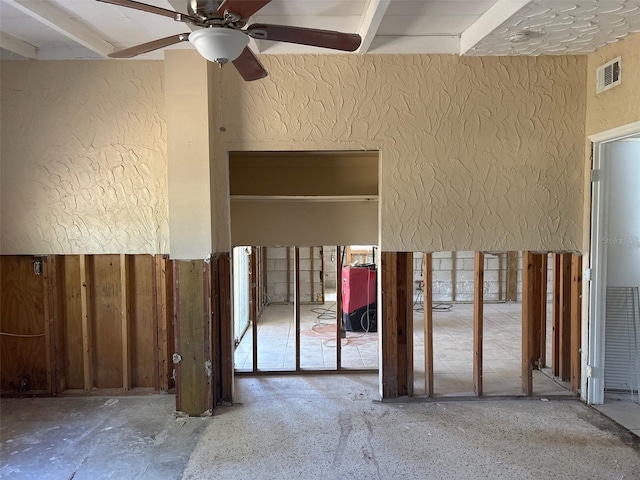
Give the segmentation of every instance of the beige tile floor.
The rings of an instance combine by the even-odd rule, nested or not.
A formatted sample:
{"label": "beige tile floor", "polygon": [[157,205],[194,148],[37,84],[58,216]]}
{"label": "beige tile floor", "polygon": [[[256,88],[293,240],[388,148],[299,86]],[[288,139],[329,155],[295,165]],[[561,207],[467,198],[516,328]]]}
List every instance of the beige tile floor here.
{"label": "beige tile floor", "polygon": [[[448,308],[434,310],[434,383],[436,394],[446,396],[473,395],[472,366],[472,338],[473,304],[455,304]],[[484,391],[486,395],[521,395],[521,305],[517,303],[506,304],[486,304],[484,310],[484,356],[483,369]],[[258,371],[278,371],[295,370],[295,342],[294,311],[292,305],[271,305],[266,307],[258,323]],[[335,305],[328,303],[323,306],[301,305],[301,368],[311,370],[336,370],[336,325],[333,312],[327,318],[318,316],[324,307],[335,313]],[[342,340],[342,368],[347,369],[378,368],[378,333],[347,332],[347,338]],[[424,356],[423,313],[418,308],[414,313],[414,351],[415,391],[417,395],[424,394]],[[534,372],[534,393],[540,395],[569,395],[567,388],[541,372]],[[252,330],[249,329],[236,350],[235,363],[237,371],[252,371]],[[547,357],[551,359],[549,347]]]}

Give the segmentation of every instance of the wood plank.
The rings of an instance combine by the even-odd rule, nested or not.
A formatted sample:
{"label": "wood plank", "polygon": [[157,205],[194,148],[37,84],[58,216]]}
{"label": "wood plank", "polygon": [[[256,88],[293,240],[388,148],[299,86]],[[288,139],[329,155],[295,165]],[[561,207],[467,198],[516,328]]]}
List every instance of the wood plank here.
{"label": "wood plank", "polygon": [[286,279],[287,280],[286,287],[286,302],[289,303],[291,302],[291,251],[290,247],[285,247],[286,251],[286,268],[287,272]]}
{"label": "wood plank", "polygon": [[381,271],[382,307],[381,325],[382,357],[381,365],[382,371],[382,398],[395,398],[399,395],[398,366],[398,327],[397,280],[397,252],[381,252]]}
{"label": "wood plank", "polygon": [[[258,363],[258,320],[257,309],[252,308],[251,313],[252,336],[253,342],[252,360],[253,364],[252,370],[255,372],[257,371]],[[252,303],[255,294],[254,290],[254,284],[253,280],[257,274],[257,265],[256,260],[252,254],[250,269],[251,267],[251,278],[252,280],[251,285],[252,291],[251,289]]]}
{"label": "wood plank", "polygon": [[483,313],[484,291],[484,254],[481,252],[475,252],[475,256],[474,267],[475,271],[474,280],[474,311],[473,334],[473,373],[474,391],[478,397],[483,395]]}
{"label": "wood plank", "polygon": [[452,268],[451,272],[452,296],[452,301],[456,302],[457,294],[457,252],[453,251],[451,252]]}
{"label": "wood plank", "polygon": [[506,275],[507,279],[506,292],[506,301],[517,301],[517,290],[518,258],[518,251],[511,251],[507,253],[507,270]]}
{"label": "wood plank", "polygon": [[309,247],[310,267],[310,274],[309,272],[310,280],[310,302],[316,302],[315,295],[315,279],[314,270],[315,266],[314,263],[315,247]]}
{"label": "wood plank", "polygon": [[221,397],[223,402],[232,402],[234,363],[234,354],[233,321],[231,311],[231,264],[229,252],[220,253],[219,266],[220,264],[219,275],[220,319],[221,325],[221,336],[220,340],[221,348]]}
{"label": "wood plank", "polygon": [[90,299],[90,268],[88,264],[88,259],[86,255],[80,255],[79,259],[80,279],[81,311],[82,347],[83,383],[84,391],[90,391],[94,386],[93,340],[92,321]]}
{"label": "wood plank", "polygon": [[579,392],[581,380],[581,328],[582,320],[581,316],[582,310],[581,299],[582,291],[582,257],[577,255],[571,255],[571,326],[570,345],[571,385],[572,391],[577,394]]}
{"label": "wood plank", "polygon": [[427,397],[432,397],[435,395],[434,388],[434,364],[433,341],[433,265],[431,253],[423,253],[423,269],[424,275],[423,298],[424,324],[425,365],[425,393]]}
{"label": "wood plank", "polygon": [[561,254],[560,265],[561,276],[560,283],[560,304],[561,310],[559,336],[559,370],[560,378],[564,381],[570,381],[571,373],[571,254],[565,253]]}
{"label": "wood plank", "polygon": [[65,354],[66,350],[65,337],[64,295],[64,289],[65,281],[63,256],[59,255],[51,255],[50,271],[51,293],[51,304],[53,328],[53,354],[55,367],[53,376],[54,386],[53,395],[66,390],[66,385]]}
{"label": "wood plank", "polygon": [[523,283],[522,296],[522,391],[527,395],[533,395],[533,370],[536,352],[534,348],[535,336],[535,316],[537,312],[536,305],[537,298],[535,294],[535,285],[536,279],[535,272],[536,264],[533,252],[525,251],[522,257],[522,281]]}
{"label": "wood plank", "polygon": [[129,255],[126,260],[129,273],[125,279],[129,285],[127,289],[129,299],[122,306],[128,305],[130,311],[129,316],[129,340],[130,382],[131,388],[152,388],[159,389],[159,358],[160,352],[157,347],[159,342],[157,322],[161,320],[158,313],[158,297],[162,295],[162,285],[156,283],[156,257],[149,255]]}
{"label": "wood plank", "polygon": [[64,363],[66,387],[70,389],[85,389],[84,367],[83,318],[82,297],[81,264],[79,255],[64,255],[63,260],[64,277],[63,296],[63,315],[65,320],[64,331],[65,357]]}
{"label": "wood plank", "polygon": [[561,279],[561,254],[553,253],[553,287],[552,310],[552,376],[560,376],[560,335],[561,315],[562,311],[561,304],[561,290],[562,286]]}
{"label": "wood plank", "polygon": [[125,390],[131,390],[131,350],[130,327],[130,301],[129,290],[130,286],[129,277],[129,260],[126,254],[119,254],[120,268],[120,309],[121,333],[122,373],[122,388]]}
{"label": "wood plank", "polygon": [[540,295],[539,332],[540,330],[539,343],[538,368],[541,369],[547,367],[546,345],[547,347],[547,296],[548,264],[548,254],[540,254],[540,276],[539,285]]}
{"label": "wood plank", "polygon": [[178,352],[181,357],[179,364],[180,368],[179,385],[179,409],[191,416],[199,416],[209,408],[206,402],[206,379],[204,365],[204,350],[203,346],[204,332],[203,311],[204,299],[203,282],[204,260],[195,260],[193,261],[176,261],[177,267],[177,274],[176,278],[179,331],[179,348]]}
{"label": "wood plank", "polygon": [[122,309],[120,283],[120,257],[116,254],[92,255],[89,264],[92,268],[92,276],[89,288],[91,301],[93,361],[95,388],[123,388],[123,364]]}
{"label": "wood plank", "polygon": [[174,299],[173,305],[174,343],[174,349],[175,355],[172,356],[172,360],[175,380],[176,397],[176,412],[184,411],[182,407],[182,381],[181,366],[182,362],[180,361],[181,355],[181,332],[182,324],[181,319],[182,317],[180,295],[181,297],[180,274],[181,265],[180,261],[171,260],[172,282],[172,296]]}
{"label": "wood plank", "polygon": [[52,289],[51,276],[55,277],[55,270],[52,272],[55,267],[51,265],[51,259],[47,258],[42,260],[43,300],[43,319],[45,338],[46,377],[46,390],[48,394],[53,394],[55,390],[55,355],[53,323],[52,298],[55,293]]}
{"label": "wood plank", "polygon": [[163,343],[163,348],[165,349],[166,361],[164,359],[162,363],[166,363],[165,376],[167,389],[175,388],[175,381],[173,373],[174,367],[172,355],[176,351],[174,320],[175,322],[174,296],[173,267],[168,255],[163,255],[163,272],[164,276],[163,281],[166,300],[166,339]]}
{"label": "wood plank", "polygon": [[398,252],[398,284],[397,288],[398,300],[399,324],[398,339],[399,345],[398,350],[399,354],[398,358],[399,362],[398,368],[399,376],[398,382],[399,386],[398,394],[412,397],[414,393],[414,371],[413,338],[413,254],[410,252]]}
{"label": "wood plank", "polygon": [[203,261],[203,275],[202,279],[203,291],[202,319],[203,325],[203,336],[202,340],[203,352],[203,368],[205,373],[204,377],[203,394],[203,403],[207,406],[205,411],[211,413],[217,404],[213,390],[213,384],[214,380],[212,356],[212,340],[213,336],[212,331],[212,272],[211,263],[216,261],[211,255],[208,260]]}
{"label": "wood plank", "polygon": [[42,260],[38,257],[24,256],[0,256],[0,331],[4,332],[0,337],[0,381],[2,390],[19,392],[30,391],[46,391],[48,387],[47,357],[45,348],[44,301],[44,293],[43,276],[34,273],[34,262]]}
{"label": "wood plank", "polygon": [[294,249],[294,313],[295,335],[295,367],[296,371],[300,371],[300,332],[301,328],[300,323],[301,318],[300,305],[301,301],[300,294],[300,254],[299,247],[295,246]]}

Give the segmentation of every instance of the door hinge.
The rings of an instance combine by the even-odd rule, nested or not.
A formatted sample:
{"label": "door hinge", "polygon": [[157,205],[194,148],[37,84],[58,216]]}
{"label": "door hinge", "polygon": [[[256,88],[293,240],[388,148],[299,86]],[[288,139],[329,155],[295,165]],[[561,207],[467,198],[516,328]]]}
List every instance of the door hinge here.
{"label": "door hinge", "polygon": [[597,169],[592,169],[591,172],[591,182],[599,182],[601,179],[601,170]]}

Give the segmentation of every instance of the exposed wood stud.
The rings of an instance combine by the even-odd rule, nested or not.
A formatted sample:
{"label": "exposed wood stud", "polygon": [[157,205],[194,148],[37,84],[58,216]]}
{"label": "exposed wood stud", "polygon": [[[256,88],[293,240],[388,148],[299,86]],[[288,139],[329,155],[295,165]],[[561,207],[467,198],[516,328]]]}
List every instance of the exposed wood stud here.
{"label": "exposed wood stud", "polygon": [[251,296],[252,300],[251,319],[252,333],[253,343],[252,347],[253,371],[257,371],[258,355],[258,319],[257,308],[254,308],[256,301],[256,291],[254,279],[257,277],[257,264],[255,256],[252,253],[250,266],[251,272]]}
{"label": "exposed wood stud", "polygon": [[424,325],[425,370],[425,393],[427,397],[433,397],[435,393],[434,390],[434,364],[433,341],[433,267],[432,253],[423,253],[423,270],[424,274],[423,297]]}
{"label": "exposed wood stud", "polygon": [[131,350],[130,327],[130,322],[129,265],[128,259],[126,254],[120,254],[120,299],[121,303],[120,307],[122,344],[122,385],[124,390],[131,390]]}
{"label": "exposed wood stud", "polygon": [[452,250],[451,255],[452,264],[451,271],[451,275],[452,295],[452,301],[456,302],[457,296],[457,252]]}
{"label": "exposed wood stud", "polygon": [[483,318],[484,286],[484,254],[481,252],[475,252],[475,260],[474,264],[475,268],[474,283],[474,310],[473,333],[473,372],[474,392],[479,396],[483,396]]}
{"label": "exposed wood stud", "polygon": [[309,247],[310,265],[310,274],[309,272],[310,280],[310,302],[315,302],[315,279],[314,270],[315,264],[314,266],[314,261],[315,247]]}
{"label": "exposed wood stud", "polygon": [[202,341],[204,351],[203,355],[204,361],[203,365],[205,373],[204,383],[207,384],[202,393],[203,397],[203,401],[209,411],[213,411],[217,404],[215,399],[215,395],[213,390],[215,381],[214,366],[212,355],[212,342],[213,338],[212,325],[212,273],[211,262],[215,261],[211,255],[209,259],[204,261],[203,268],[203,335]]}
{"label": "exposed wood stud", "polygon": [[54,260],[51,255],[47,258],[42,259],[43,305],[44,318],[45,348],[46,370],[46,389],[48,393],[53,394],[56,388],[55,381],[55,359],[53,314],[51,306],[52,298],[55,294],[55,290],[51,289],[52,284],[51,277],[55,278],[55,271],[50,271],[54,268]]}
{"label": "exposed wood stud", "polygon": [[506,284],[506,301],[517,301],[517,284],[518,262],[518,251],[507,251]]}
{"label": "exposed wood stud", "polygon": [[561,302],[561,290],[562,286],[561,277],[561,254],[553,253],[553,279],[552,314],[552,363],[551,367],[553,376],[559,376],[560,368],[560,330],[562,309]]}
{"label": "exposed wood stud", "polygon": [[80,277],[81,307],[83,358],[83,367],[84,391],[90,391],[93,387],[93,362],[92,337],[90,311],[89,298],[89,281],[87,267],[87,255],[80,255]]}
{"label": "exposed wood stud", "polygon": [[300,251],[299,247],[294,247],[294,294],[295,338],[295,367],[296,371],[300,371],[300,329],[301,331],[300,322],[300,300],[301,302],[300,293]]}
{"label": "exposed wood stud", "polygon": [[535,317],[538,310],[536,303],[539,301],[539,297],[536,293],[536,263],[535,254],[526,250],[522,256],[522,280],[523,284],[522,293],[522,383],[523,394],[529,395],[533,395],[533,370],[536,359],[537,352],[535,348],[537,333],[535,328],[536,324]]}
{"label": "exposed wood stud", "polygon": [[571,276],[571,254],[566,253],[561,255],[560,264],[561,277],[560,284],[560,304],[561,310],[559,336],[559,370],[560,378],[564,381],[570,381],[571,373]]}
{"label": "exposed wood stud", "polygon": [[581,375],[581,300],[582,278],[582,257],[577,255],[572,255],[571,258],[571,318],[570,358],[571,370],[571,388],[574,393],[578,393],[580,387]]}
{"label": "exposed wood stud", "polygon": [[220,270],[220,277],[219,284],[221,335],[220,341],[221,345],[221,393],[222,401],[227,402],[232,402],[234,361],[233,336],[233,322],[231,312],[231,291],[230,254],[225,252],[220,254],[219,258]]}
{"label": "exposed wood stud", "polygon": [[540,298],[539,329],[540,330],[539,345],[539,355],[538,368],[541,369],[547,366],[546,348],[547,330],[547,280],[548,258],[548,254],[540,254],[540,282],[539,280]]}
{"label": "exposed wood stud", "polygon": [[287,280],[286,285],[286,302],[289,303],[291,302],[291,251],[290,247],[285,247],[286,251],[286,268],[287,272],[286,279]]}

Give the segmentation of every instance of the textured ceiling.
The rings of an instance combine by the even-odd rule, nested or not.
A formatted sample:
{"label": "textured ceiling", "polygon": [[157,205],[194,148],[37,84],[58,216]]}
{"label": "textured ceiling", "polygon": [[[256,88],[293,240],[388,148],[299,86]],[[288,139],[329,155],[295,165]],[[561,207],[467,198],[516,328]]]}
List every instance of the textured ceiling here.
{"label": "textured ceiling", "polygon": [[[586,54],[631,34],[640,32],[640,1],[611,0],[603,1],[564,1],[538,0],[530,3],[506,21],[478,44],[467,52],[468,55],[528,55],[551,54]],[[521,32],[530,32],[530,39],[521,43],[510,43],[510,37]]]}
{"label": "textured ceiling", "polygon": [[[623,37],[640,31],[640,0],[405,0],[273,0],[252,18],[250,22],[281,24],[357,33],[363,38],[362,47],[355,53],[444,53],[466,55],[527,55],[588,53]],[[165,17],[90,0],[0,0],[0,51],[3,58],[63,59],[88,58],[104,58],[111,52],[164,37],[191,31],[189,26]],[[327,50],[279,42],[252,41],[249,46],[258,53],[277,54],[300,53],[331,53]],[[167,9],[186,12],[187,0],[143,0],[147,3]],[[510,36],[529,31],[531,36],[522,43],[510,42]],[[163,59],[163,50],[136,57],[143,59]],[[189,42],[168,48],[192,48]]]}

